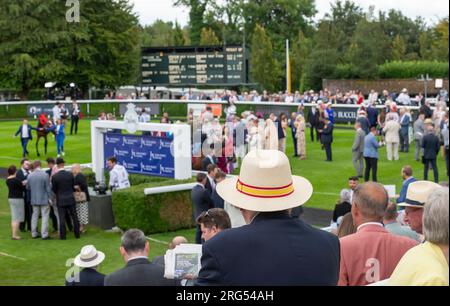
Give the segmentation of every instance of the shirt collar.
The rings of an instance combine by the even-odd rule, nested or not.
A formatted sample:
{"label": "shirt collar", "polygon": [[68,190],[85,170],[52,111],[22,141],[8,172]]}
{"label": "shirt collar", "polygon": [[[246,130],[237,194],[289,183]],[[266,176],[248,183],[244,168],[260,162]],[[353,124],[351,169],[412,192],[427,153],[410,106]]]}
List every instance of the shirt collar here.
{"label": "shirt collar", "polygon": [[133,257],[128,260],[128,262],[139,259],[144,259],[148,260],[148,257],[144,256],[135,256],[137,257]]}
{"label": "shirt collar", "polygon": [[376,222],[368,222],[361,224],[357,229],[357,231],[361,230],[364,227],[372,225],[381,227],[385,227],[384,226],[382,223]]}

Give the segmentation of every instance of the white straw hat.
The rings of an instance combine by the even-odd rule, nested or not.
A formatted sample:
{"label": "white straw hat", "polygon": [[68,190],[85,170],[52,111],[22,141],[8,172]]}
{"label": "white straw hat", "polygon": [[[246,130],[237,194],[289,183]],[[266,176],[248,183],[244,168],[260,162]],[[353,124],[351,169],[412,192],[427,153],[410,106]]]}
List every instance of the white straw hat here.
{"label": "white straw hat", "polygon": [[433,182],[427,181],[418,181],[410,184],[408,187],[406,198],[405,202],[397,204],[398,206],[407,207],[412,207],[423,208],[425,203],[430,195],[437,189],[441,186]]}
{"label": "white straw hat", "polygon": [[89,268],[98,266],[105,259],[105,255],[102,251],[97,251],[95,247],[92,245],[87,245],[89,246],[84,246],[81,250],[80,254],[75,258],[74,262],[75,266],[77,266],[83,268]]}
{"label": "white straw hat", "polygon": [[273,212],[285,210],[300,206],[307,202],[313,194],[313,187],[307,179],[299,176],[292,176],[289,160],[285,154],[276,150],[254,150],[247,155],[243,161],[239,177],[227,179],[217,185],[217,192],[225,201],[239,208],[259,212]]}

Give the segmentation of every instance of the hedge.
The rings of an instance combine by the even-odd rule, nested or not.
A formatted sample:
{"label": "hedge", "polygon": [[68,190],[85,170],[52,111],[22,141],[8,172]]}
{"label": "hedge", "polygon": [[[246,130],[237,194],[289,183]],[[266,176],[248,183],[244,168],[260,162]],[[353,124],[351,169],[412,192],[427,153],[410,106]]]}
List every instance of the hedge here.
{"label": "hedge", "polygon": [[120,190],[113,193],[112,200],[113,211],[116,224],[121,229],[126,230],[132,228],[138,228],[144,231],[146,234],[159,233],[191,228],[194,226],[193,213],[190,190],[177,192],[151,195],[144,195],[144,189],[153,187],[191,183],[192,180],[181,181],[167,180],[163,182],[137,185],[125,190]]}
{"label": "hedge", "polygon": [[393,62],[389,62],[379,66],[378,70],[379,76],[386,79],[393,78],[401,79],[406,78],[415,78],[428,74],[433,78],[449,78],[449,62],[427,61],[409,61],[405,62],[395,61]]}

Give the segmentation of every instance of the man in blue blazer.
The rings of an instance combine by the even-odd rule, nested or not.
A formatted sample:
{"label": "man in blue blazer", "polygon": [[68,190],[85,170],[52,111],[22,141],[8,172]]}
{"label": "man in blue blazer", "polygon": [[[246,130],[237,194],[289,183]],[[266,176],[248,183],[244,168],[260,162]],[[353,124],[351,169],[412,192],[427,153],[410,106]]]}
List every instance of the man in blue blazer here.
{"label": "man in blue blazer", "polygon": [[331,146],[333,142],[333,134],[334,126],[330,119],[331,118],[325,118],[325,126],[323,130],[318,132],[322,133],[321,134],[321,141],[323,145],[326,152],[327,162],[332,162],[332,150]]}
{"label": "man in blue blazer", "polygon": [[406,166],[402,168],[402,177],[404,181],[403,182],[401,191],[399,196],[397,200],[397,203],[404,203],[406,200],[407,191],[410,184],[417,181],[413,176],[413,171],[411,166]]}
{"label": "man in blue blazer", "polygon": [[[197,185],[192,189],[191,194],[191,198],[193,203],[194,221],[200,216],[202,212],[207,211],[212,208],[214,208],[214,203],[211,197],[210,191],[205,187],[208,179],[205,173],[199,173],[197,176]],[[200,227],[201,226],[197,225],[196,238],[196,243],[199,244],[201,243],[201,232]]]}
{"label": "man in blue blazer", "polygon": [[19,134],[21,138],[21,143],[23,151],[23,157],[25,158],[29,153],[27,149],[28,142],[32,140],[33,139],[31,130],[32,131],[33,130],[37,131],[37,129],[33,127],[29,124],[27,119],[24,119],[22,124],[18,129],[14,136],[16,138]]}
{"label": "man in blue blazer", "polygon": [[365,177],[365,181],[368,182],[370,177],[370,173],[372,170],[372,181],[377,183],[377,171],[378,161],[379,157],[378,150],[380,146],[378,142],[376,137],[378,132],[376,127],[372,127],[369,134],[365,137],[365,141],[364,152],[363,154],[366,162]]}
{"label": "man in blue blazer", "polygon": [[400,152],[404,152],[408,153],[409,151],[409,127],[411,122],[411,118],[409,114],[407,113],[405,108],[401,108],[400,111],[400,123],[401,127],[400,134]]}
{"label": "man in blue blazer", "polygon": [[292,176],[289,161],[285,154],[276,150],[256,150],[249,153],[244,159],[239,177],[226,179],[216,186],[218,193],[227,202],[240,209],[247,225],[237,228],[222,231],[206,242],[203,247],[200,272],[195,284],[201,286],[298,286],[307,285],[336,286],[339,276],[340,247],[338,238],[330,233],[315,228],[298,219],[291,218],[289,211],[303,204],[312,196],[313,188],[309,181],[302,177]]}

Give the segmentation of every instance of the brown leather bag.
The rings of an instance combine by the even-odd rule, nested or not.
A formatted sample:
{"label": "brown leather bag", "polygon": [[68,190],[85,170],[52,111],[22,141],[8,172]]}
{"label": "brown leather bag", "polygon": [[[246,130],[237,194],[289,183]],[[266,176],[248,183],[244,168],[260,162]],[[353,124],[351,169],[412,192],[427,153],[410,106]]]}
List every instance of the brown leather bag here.
{"label": "brown leather bag", "polygon": [[82,203],[87,202],[86,192],[85,194],[85,192],[77,191],[75,193],[74,191],[74,196],[76,203]]}

